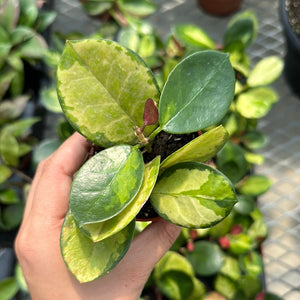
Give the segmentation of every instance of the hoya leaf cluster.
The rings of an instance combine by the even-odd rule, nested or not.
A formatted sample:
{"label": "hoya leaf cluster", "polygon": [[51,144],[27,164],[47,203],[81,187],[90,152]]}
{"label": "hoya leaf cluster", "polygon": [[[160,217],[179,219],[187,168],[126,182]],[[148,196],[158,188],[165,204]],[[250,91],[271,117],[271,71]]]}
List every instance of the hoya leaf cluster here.
{"label": "hoya leaf cluster", "polygon": [[[115,42],[103,39],[89,39],[77,41],[67,41],[57,72],[58,83],[57,88],[60,104],[69,123],[92,143],[103,149],[88,159],[75,176],[70,193],[70,208],[62,228],[61,239],[61,249],[63,257],[69,269],[80,282],[87,282],[104,275],[115,266],[127,251],[134,233],[135,218],[148,199],[156,213],[163,218],[182,227],[193,228],[203,228],[210,227],[219,222],[227,216],[236,202],[236,197],[233,185],[227,177],[213,167],[206,164],[226,143],[228,134],[224,127],[218,124],[226,114],[234,96],[235,76],[227,54],[211,50],[196,52],[182,59],[170,73],[161,92],[150,69],[137,54]],[[163,132],[170,134],[188,134],[198,132],[199,136],[162,160],[159,155],[147,162],[142,154],[152,151],[152,143]],[[154,109],[157,105],[157,112],[146,113],[148,108]]]}

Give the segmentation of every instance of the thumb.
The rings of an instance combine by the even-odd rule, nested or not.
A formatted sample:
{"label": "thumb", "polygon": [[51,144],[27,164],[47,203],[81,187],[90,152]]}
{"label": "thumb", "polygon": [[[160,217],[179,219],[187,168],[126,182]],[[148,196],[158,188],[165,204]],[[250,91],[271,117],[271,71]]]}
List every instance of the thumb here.
{"label": "thumb", "polygon": [[181,228],[162,219],[160,219],[146,227],[146,229],[137,236],[136,236],[131,244],[130,248],[125,256],[121,261],[117,267],[121,273],[124,270],[128,277],[135,282],[137,288],[143,288],[152,270],[156,264],[169,249],[180,234]]}

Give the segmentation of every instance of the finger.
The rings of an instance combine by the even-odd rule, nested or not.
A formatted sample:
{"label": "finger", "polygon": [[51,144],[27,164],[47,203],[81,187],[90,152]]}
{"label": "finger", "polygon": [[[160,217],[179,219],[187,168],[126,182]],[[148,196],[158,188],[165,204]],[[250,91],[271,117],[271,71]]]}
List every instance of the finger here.
{"label": "finger", "polygon": [[33,213],[42,217],[47,216],[51,218],[56,218],[60,219],[64,217],[68,209],[68,202],[69,194],[73,178],[73,176],[83,163],[90,147],[86,139],[77,133],[75,133],[67,140],[48,158],[42,162],[41,172],[34,187],[35,189],[32,195],[29,199],[32,203],[32,207]]}
{"label": "finger", "polygon": [[134,282],[138,293],[143,288],[152,270],[156,264],[169,249],[175,241],[179,235],[181,230],[180,227],[174,225],[162,219],[150,225],[134,239],[127,253],[117,266],[107,277],[114,276],[115,271],[119,274],[124,274],[124,278],[120,278],[120,286],[124,287],[133,285],[129,282]]}

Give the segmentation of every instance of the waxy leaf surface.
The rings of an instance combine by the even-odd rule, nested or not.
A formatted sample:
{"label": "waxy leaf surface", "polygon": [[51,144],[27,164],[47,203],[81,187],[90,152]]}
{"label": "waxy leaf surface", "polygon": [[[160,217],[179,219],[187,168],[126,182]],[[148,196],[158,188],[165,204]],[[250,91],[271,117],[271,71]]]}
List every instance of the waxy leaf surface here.
{"label": "waxy leaf surface", "polygon": [[90,223],[100,222],[111,218],[120,212],[131,202],[138,192],[141,186],[144,174],[144,164],[141,152],[139,150],[127,145],[122,146],[116,146],[102,151],[91,158],[84,164],[78,172],[72,184],[70,195],[70,208],[74,217],[80,226]]}
{"label": "waxy leaf surface", "polygon": [[159,170],[160,162],[160,158],[158,157],[152,161],[145,166],[145,172],[144,177],[141,188],[136,196],[128,206],[121,212],[114,217],[106,221],[92,224],[87,224],[80,228],[83,232],[87,235],[95,242],[102,240],[118,232],[128,225],[135,217],[137,215],[141,208],[148,199],[156,182]]}
{"label": "waxy leaf surface", "polygon": [[[159,91],[154,78],[150,70],[138,56],[126,48],[117,43],[106,40],[84,40],[80,41],[67,41],[57,72],[58,80],[58,94],[62,108],[66,117],[73,127],[88,139],[101,146],[108,147],[117,144],[134,144],[138,142],[132,128],[136,126],[141,127],[143,123],[143,111],[146,99],[151,98],[157,103],[159,96]],[[146,135],[152,131],[154,127],[150,127],[145,130]]]}
{"label": "waxy leaf surface", "polygon": [[161,167],[162,169],[168,168],[176,164],[190,161],[205,162],[212,158],[224,145],[228,138],[228,134],[223,126],[219,126],[201,135],[190,142],[169,156],[162,162]]}
{"label": "waxy leaf surface", "polygon": [[150,199],[153,207],[161,217],[177,225],[190,228],[202,228],[209,227],[217,223],[227,216],[233,206],[236,202],[236,198],[233,186],[227,178],[221,173],[215,169],[205,164],[194,162],[188,162],[186,163],[178,164],[166,170],[160,177],[153,191]]}
{"label": "waxy leaf surface", "polygon": [[230,105],[234,95],[235,81],[234,73],[227,54],[211,50],[194,53],[182,61],[171,71],[163,89],[159,105],[159,122],[162,129],[169,133],[179,134],[198,131],[214,124],[219,121],[226,113]]}
{"label": "waxy leaf surface", "polygon": [[108,272],[121,260],[129,248],[132,238],[135,226],[135,222],[133,221],[121,231],[114,235],[113,235],[102,241],[95,243],[80,231],[70,211],[66,216],[61,232],[60,245],[63,258],[68,268],[79,282],[88,282],[106,274]]}

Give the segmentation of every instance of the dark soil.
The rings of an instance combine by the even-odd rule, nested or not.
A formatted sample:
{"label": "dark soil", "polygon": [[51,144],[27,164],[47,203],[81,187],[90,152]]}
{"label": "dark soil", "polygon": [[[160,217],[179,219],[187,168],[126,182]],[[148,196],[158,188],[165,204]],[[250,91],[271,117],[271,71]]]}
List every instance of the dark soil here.
{"label": "dark soil", "polygon": [[[168,156],[195,138],[200,134],[196,133],[193,133],[180,135],[176,134],[169,134],[165,132],[161,132],[155,138],[151,145],[151,153],[145,151],[143,155],[145,163],[149,162],[159,155],[161,156],[161,162]],[[137,220],[147,220],[152,219],[158,217],[158,214],[154,210],[150,202],[148,200],[137,215]]]}
{"label": "dark soil", "polygon": [[300,0],[286,0],[286,9],[289,17],[289,21],[295,33],[300,37]]}

